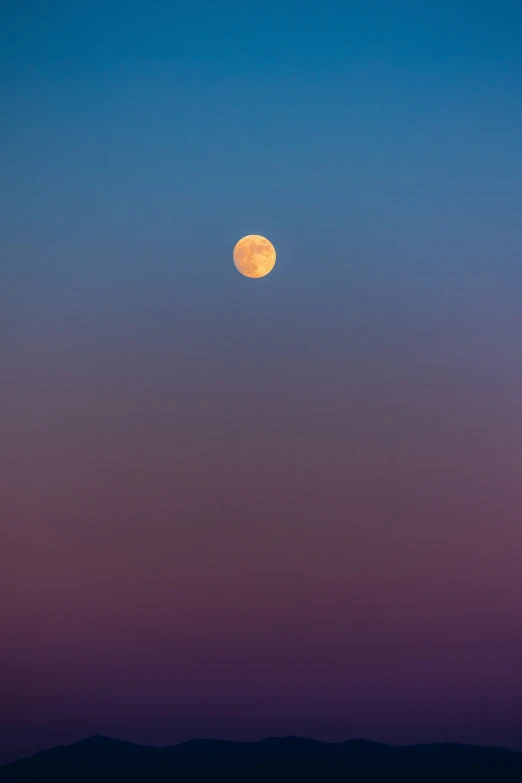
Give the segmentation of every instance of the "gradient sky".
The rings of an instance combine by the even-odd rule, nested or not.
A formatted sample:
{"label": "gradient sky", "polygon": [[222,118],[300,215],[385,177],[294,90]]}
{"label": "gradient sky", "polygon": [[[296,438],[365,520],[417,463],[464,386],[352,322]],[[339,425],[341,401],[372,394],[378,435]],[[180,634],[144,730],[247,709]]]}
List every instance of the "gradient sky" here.
{"label": "gradient sky", "polygon": [[[399,743],[447,740],[522,745],[522,6],[514,1],[413,0],[196,2],[81,0],[4,0],[0,12],[0,761],[97,732],[160,745],[199,736],[245,739],[289,732],[336,740],[358,736]],[[249,232],[268,236],[279,257],[272,275],[257,281],[240,277],[232,262],[233,245]]]}

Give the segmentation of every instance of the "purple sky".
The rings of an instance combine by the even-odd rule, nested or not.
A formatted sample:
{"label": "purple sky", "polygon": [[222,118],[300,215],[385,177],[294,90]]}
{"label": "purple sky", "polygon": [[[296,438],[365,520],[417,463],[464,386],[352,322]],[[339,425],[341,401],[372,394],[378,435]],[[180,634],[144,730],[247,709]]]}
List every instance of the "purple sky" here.
{"label": "purple sky", "polygon": [[[211,6],[176,17],[169,4],[132,1],[125,16],[97,2],[61,6],[46,18],[27,0],[8,8],[0,37],[0,63],[6,75],[0,154],[8,183],[0,197],[0,762],[96,732],[162,745],[198,736],[244,739],[288,732],[336,740],[359,736],[398,743],[447,740],[522,746],[522,271],[522,107],[520,50],[512,32],[522,20],[509,3],[484,3],[471,20],[463,4],[425,3],[421,12],[400,1],[392,19],[385,3],[308,4],[251,20],[247,12],[213,17]],[[247,233],[266,234],[279,252],[275,270],[263,281],[245,280],[232,265],[232,248]]]}

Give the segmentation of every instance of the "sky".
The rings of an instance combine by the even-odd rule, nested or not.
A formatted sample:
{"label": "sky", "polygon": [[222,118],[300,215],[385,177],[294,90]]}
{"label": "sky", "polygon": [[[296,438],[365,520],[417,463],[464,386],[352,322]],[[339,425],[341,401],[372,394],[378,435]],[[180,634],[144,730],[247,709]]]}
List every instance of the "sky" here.
{"label": "sky", "polygon": [[[170,744],[197,736],[244,739],[295,733],[332,741],[357,737],[400,743],[449,741],[497,744],[522,749],[522,219],[522,8],[519,2],[344,0],[175,3],[157,0],[4,0],[0,9],[0,692],[0,763],[97,732],[150,744]],[[271,275],[255,281],[238,275],[231,258],[234,244],[246,234],[262,234],[277,248],[277,263]]]}

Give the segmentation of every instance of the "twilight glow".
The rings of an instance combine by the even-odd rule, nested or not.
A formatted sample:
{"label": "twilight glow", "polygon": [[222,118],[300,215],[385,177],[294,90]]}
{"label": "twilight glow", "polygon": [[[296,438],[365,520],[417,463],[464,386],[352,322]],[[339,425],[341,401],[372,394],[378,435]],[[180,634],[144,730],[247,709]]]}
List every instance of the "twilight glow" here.
{"label": "twilight glow", "polygon": [[[33,0],[6,4],[0,25],[2,87],[0,227],[0,619],[0,762],[97,732],[159,745],[199,736],[243,739],[293,733],[328,739],[358,737],[391,742],[477,742],[522,748],[522,568],[522,365],[521,360],[522,204],[522,7],[500,0],[469,12],[469,3],[308,2],[199,3],[54,3],[52,12]],[[250,229],[265,234],[279,261],[265,281],[248,283],[232,268],[232,248]]]}

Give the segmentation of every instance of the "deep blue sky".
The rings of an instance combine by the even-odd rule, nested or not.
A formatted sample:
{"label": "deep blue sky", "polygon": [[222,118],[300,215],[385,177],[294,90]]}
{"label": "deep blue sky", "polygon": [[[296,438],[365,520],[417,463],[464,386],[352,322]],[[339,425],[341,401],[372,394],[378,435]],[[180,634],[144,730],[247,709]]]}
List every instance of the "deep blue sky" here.
{"label": "deep blue sky", "polygon": [[[238,737],[287,732],[330,738],[358,736],[402,742],[448,739],[522,745],[521,607],[522,323],[522,5],[518,2],[201,2],[12,2],[0,9],[0,419],[3,431],[0,458],[0,612],[7,643],[2,642],[0,760],[95,731],[160,743],[199,734]],[[235,271],[231,249],[249,232],[267,235],[279,253],[275,270],[261,281],[246,280]]]}

